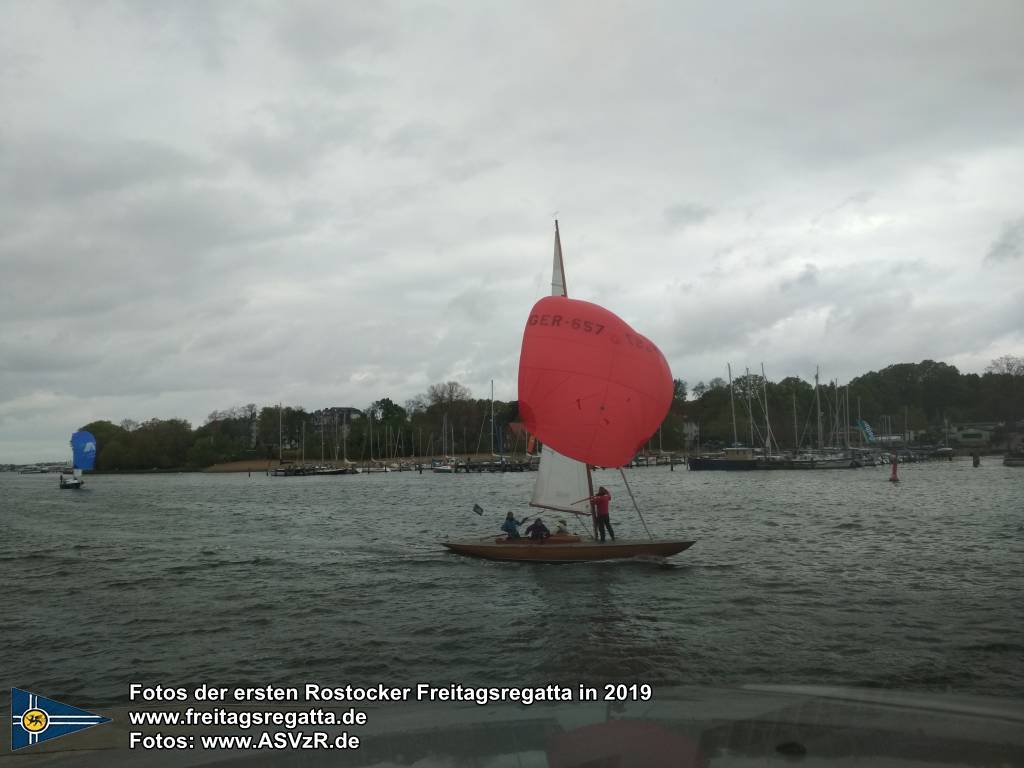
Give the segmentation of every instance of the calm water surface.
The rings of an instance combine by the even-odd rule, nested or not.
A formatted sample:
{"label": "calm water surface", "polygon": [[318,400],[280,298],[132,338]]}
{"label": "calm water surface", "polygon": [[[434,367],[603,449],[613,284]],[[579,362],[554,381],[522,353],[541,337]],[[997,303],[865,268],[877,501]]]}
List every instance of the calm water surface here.
{"label": "calm water surface", "polygon": [[[0,579],[4,585],[2,682],[97,706],[125,704],[129,682],[171,685],[359,684],[457,681],[472,685],[639,681],[660,685],[768,683],[848,684],[1024,697],[1024,471],[989,459],[977,470],[964,460],[901,467],[901,484],[887,483],[888,467],[850,471],[727,473],[641,468],[628,477],[656,535],[697,539],[696,546],[662,566],[642,562],[559,565],[493,563],[460,558],[437,546],[442,538],[495,532],[507,510],[524,514],[534,475],[386,475],[310,478],[199,474],[90,477],[83,492],[58,491],[56,477],[0,473]],[[595,478],[613,491],[613,523],[621,538],[643,535],[617,473],[601,472]],[[487,510],[483,519],[471,512],[475,502]]]}

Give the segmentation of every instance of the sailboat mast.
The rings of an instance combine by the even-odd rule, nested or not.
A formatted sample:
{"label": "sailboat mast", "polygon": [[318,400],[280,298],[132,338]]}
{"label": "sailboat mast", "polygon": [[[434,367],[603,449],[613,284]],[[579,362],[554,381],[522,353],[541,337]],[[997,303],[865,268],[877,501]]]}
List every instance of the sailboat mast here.
{"label": "sailboat mast", "polygon": [[857,398],[858,414],[858,430],[859,440],[861,447],[865,447],[865,439],[863,429],[863,424],[861,414],[861,404],[860,397]]}
{"label": "sailboat mast", "polygon": [[[540,457],[530,502],[530,506],[591,518],[595,538],[597,534],[595,507],[591,501],[586,508],[581,505],[595,494],[591,468],[587,462],[574,459],[560,453],[548,445],[538,445]],[[560,230],[556,221],[550,296],[567,297],[564,263],[562,257]],[[529,454],[531,443],[537,442],[535,437],[527,436],[527,453]]]}
{"label": "sailboat mast", "polygon": [[792,394],[794,428],[794,450],[795,454],[799,453],[800,439],[798,428],[796,393],[795,388]]}
{"label": "sailboat mast", "polygon": [[833,399],[833,414],[834,418],[833,437],[832,439],[835,447],[842,447],[842,441],[839,433],[842,401],[838,383],[838,379],[832,381]]}
{"label": "sailboat mast", "polygon": [[560,235],[558,221],[555,219],[555,226],[556,232],[555,239],[554,262],[552,289],[552,295],[560,295],[564,297],[568,297],[564,265],[560,240]]}
{"label": "sailboat mast", "polygon": [[820,400],[819,381],[819,368],[816,366],[815,383],[815,393],[817,412],[818,444],[818,448],[820,451],[823,447],[822,436],[822,424]]}
{"label": "sailboat mast", "polygon": [[735,409],[733,393],[733,385],[731,373],[731,363],[727,363],[727,367],[729,380],[730,402],[731,409],[734,440],[733,445],[737,445],[738,441],[736,425]]}
{"label": "sailboat mast", "polygon": [[846,438],[846,446],[848,449],[851,447],[849,433],[849,423],[850,419],[849,404],[849,384],[847,384],[845,388],[845,411],[844,434]]}
{"label": "sailboat mast", "polygon": [[745,384],[747,399],[749,428],[750,434],[750,445],[751,451],[753,451],[754,443],[754,428],[752,407],[751,392],[749,368],[745,368]]}
{"label": "sailboat mast", "polygon": [[768,411],[767,382],[763,363],[761,364],[762,374],[763,393],[764,403],[765,425],[765,456],[769,455],[770,451],[771,437],[770,425]]}
{"label": "sailboat mast", "polygon": [[491,393],[490,416],[490,436],[491,454],[493,459],[494,453],[494,438],[495,434],[494,419],[494,383],[492,378],[491,383]]}
{"label": "sailboat mast", "polygon": [[[568,298],[567,286],[558,220],[555,219],[555,236],[554,261],[552,283],[552,295],[560,295]],[[591,466],[585,463],[585,471],[589,495],[594,496],[594,491]],[[596,539],[598,530],[597,526],[596,507],[594,503],[589,503],[592,521]]]}

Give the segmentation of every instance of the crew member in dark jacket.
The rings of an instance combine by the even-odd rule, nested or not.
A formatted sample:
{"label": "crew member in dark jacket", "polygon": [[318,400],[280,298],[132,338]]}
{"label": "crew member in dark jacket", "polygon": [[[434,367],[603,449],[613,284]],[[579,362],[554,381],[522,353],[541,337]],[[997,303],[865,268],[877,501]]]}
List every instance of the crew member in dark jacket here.
{"label": "crew member in dark jacket", "polygon": [[537,518],[526,530],[526,532],[532,540],[542,540],[550,536],[550,532],[543,522],[541,518]]}

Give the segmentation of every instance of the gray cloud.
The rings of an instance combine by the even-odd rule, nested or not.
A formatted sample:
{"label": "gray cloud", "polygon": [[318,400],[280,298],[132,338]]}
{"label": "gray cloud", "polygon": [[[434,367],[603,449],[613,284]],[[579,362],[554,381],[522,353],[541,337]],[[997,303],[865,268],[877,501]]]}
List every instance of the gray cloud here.
{"label": "gray cloud", "polygon": [[1024,217],[1020,217],[1014,221],[1007,223],[998,237],[991,245],[986,255],[986,261],[995,262],[1001,262],[1019,259],[1024,255]]}
{"label": "gray cloud", "polygon": [[671,206],[665,209],[664,214],[666,221],[670,227],[680,229],[701,223],[708,219],[713,213],[712,209],[694,203],[686,203]]}
{"label": "gray cloud", "polygon": [[812,263],[807,263],[796,277],[785,279],[781,282],[780,287],[781,291],[787,291],[801,289],[812,289],[818,284],[818,268]]}
{"label": "gray cloud", "polygon": [[42,133],[21,137],[10,137],[0,145],[0,199],[8,209],[62,206],[76,203],[85,198],[127,192],[138,188],[208,175],[212,170],[210,163],[165,144],[143,140],[99,140],[84,138],[71,133]]}
{"label": "gray cloud", "polygon": [[319,100],[309,101],[293,100],[272,105],[261,110],[255,122],[227,142],[228,148],[258,173],[273,177],[308,175],[318,165],[322,166],[331,162],[333,153],[369,136],[371,118],[368,112],[342,109]]}
{"label": "gray cloud", "polygon": [[554,215],[561,219],[570,295],[603,303],[663,347],[675,373],[693,382],[764,361],[770,376],[810,375],[819,362],[826,376],[844,378],[895,362],[933,357],[978,371],[999,354],[1024,354],[1020,294],[1008,289],[1021,262],[1024,223],[1012,207],[1024,169],[1024,49],[1018,44],[1024,6],[993,0],[980,8],[919,2],[783,8],[702,4],[593,5],[583,17],[572,5],[454,5],[446,1],[420,4],[263,3],[245,4],[32,3],[0,9],[0,100],[8,105],[0,135],[0,460],[61,457],[68,429],[95,418],[203,417],[239,401],[363,405],[382,395],[401,402],[437,381],[455,377],[481,395],[494,378],[498,398],[513,399],[523,318],[548,285]]}

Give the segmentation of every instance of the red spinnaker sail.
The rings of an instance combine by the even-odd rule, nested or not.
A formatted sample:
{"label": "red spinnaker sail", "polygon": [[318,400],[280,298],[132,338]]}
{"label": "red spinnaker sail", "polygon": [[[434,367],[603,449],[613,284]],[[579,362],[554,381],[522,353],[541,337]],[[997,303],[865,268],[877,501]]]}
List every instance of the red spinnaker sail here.
{"label": "red spinnaker sail", "polygon": [[556,296],[542,298],[532,309],[524,332],[519,371],[519,412],[529,431],[561,454],[592,465],[612,467],[626,465],[664,420],[672,401],[673,389],[670,369],[660,350],[616,315],[595,304]]}

